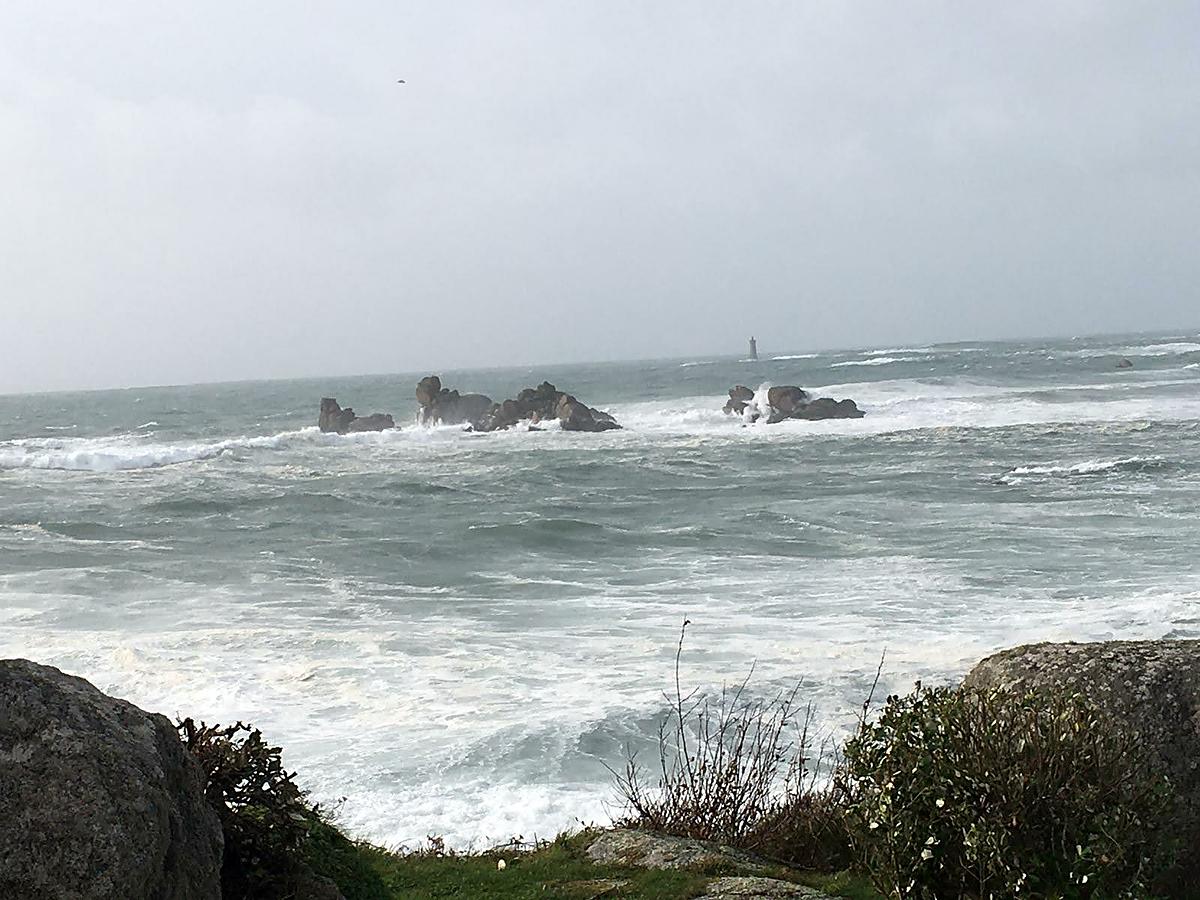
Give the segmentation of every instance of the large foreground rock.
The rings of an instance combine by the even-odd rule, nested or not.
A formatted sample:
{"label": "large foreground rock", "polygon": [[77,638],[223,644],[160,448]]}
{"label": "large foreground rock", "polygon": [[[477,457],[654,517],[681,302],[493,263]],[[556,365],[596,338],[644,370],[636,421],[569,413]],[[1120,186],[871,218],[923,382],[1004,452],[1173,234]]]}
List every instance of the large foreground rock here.
{"label": "large foreground rock", "polygon": [[219,900],[222,835],[217,817],[206,801],[197,764],[187,755],[170,720],[107,696],[82,679],[24,660],[0,660],[0,897],[10,900],[90,900],[95,897],[116,900]]}
{"label": "large foreground rock", "polygon": [[1158,641],[1119,641],[1088,643],[1046,643],[1026,645],[998,653],[979,662],[964,680],[967,687],[1027,690],[1044,689],[1079,693],[1136,733],[1149,759],[1162,766],[1179,801],[1184,850],[1181,865],[1200,878],[1200,640]]}

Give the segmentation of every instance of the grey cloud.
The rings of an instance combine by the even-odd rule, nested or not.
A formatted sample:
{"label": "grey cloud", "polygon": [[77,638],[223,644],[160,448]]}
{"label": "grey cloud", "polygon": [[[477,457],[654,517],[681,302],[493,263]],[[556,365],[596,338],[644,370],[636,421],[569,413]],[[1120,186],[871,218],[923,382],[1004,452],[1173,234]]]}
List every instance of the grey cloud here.
{"label": "grey cloud", "polygon": [[0,362],[0,391],[733,352],[751,330],[790,350],[902,341],[1196,327],[1200,190],[1198,7],[1183,3],[851,4],[596,3],[104,4],[12,3],[0,13],[0,268],[6,339]]}

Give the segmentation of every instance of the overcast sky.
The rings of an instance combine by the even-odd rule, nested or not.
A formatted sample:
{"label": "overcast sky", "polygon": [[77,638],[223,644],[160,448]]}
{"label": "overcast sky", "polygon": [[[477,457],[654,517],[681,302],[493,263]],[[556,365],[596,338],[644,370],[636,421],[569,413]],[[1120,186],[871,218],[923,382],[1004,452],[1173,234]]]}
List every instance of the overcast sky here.
{"label": "overcast sky", "polygon": [[1200,327],[1200,4],[1127,2],[999,3],[634,2],[76,3],[5,1],[0,21],[0,392],[740,352],[751,331],[772,351],[959,339]]}

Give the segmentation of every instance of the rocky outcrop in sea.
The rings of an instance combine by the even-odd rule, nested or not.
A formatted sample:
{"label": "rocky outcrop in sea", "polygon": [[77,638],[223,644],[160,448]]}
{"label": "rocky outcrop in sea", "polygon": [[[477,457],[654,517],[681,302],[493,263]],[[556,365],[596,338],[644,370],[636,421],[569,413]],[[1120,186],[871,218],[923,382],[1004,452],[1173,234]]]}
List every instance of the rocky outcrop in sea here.
{"label": "rocky outcrop in sea", "polygon": [[764,397],[761,390],[756,392],[743,385],[737,385],[729,390],[729,398],[722,410],[727,414],[740,416],[750,422],[762,421],[768,424],[776,424],[786,419],[816,420],[831,419],[861,419],[864,415],[853,400],[845,399],[839,401],[826,397],[813,399],[808,392],[795,385],[776,386],[767,388]]}
{"label": "rocky outcrop in sea", "polygon": [[496,403],[483,394],[464,394],[444,388],[439,377],[431,374],[417,384],[416,397],[420,406],[419,421],[425,424],[469,424],[474,431],[488,432],[507,429],[523,422],[535,427],[540,423],[557,420],[564,431],[599,432],[621,427],[610,414],[590,407],[548,382],[521,391],[516,397]]}
{"label": "rocky outcrop in sea", "polygon": [[380,431],[395,428],[395,422],[390,414],[376,413],[363,417],[357,416],[352,408],[341,408],[335,398],[322,398],[318,420],[318,427],[321,432],[343,434],[355,432],[367,432]]}

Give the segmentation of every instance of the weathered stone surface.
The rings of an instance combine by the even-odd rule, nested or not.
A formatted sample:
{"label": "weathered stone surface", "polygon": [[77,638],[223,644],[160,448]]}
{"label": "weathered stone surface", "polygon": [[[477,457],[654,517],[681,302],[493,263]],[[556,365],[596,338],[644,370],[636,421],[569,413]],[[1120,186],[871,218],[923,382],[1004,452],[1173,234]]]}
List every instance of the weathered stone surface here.
{"label": "weathered stone surface", "polygon": [[1105,711],[1138,732],[1144,743],[1164,762],[1177,788],[1200,797],[1200,640],[1118,641],[1087,643],[1045,643],[1020,646],[989,656],[976,665],[965,679],[966,686],[1026,689],[1056,688],[1077,691]]}
{"label": "weathered stone surface", "polygon": [[319,430],[326,433],[344,434],[354,432],[380,431],[396,427],[393,418],[390,414],[375,413],[365,417],[357,417],[352,408],[341,408],[335,398],[322,398],[318,422]]}
{"label": "weathered stone surface", "polygon": [[706,886],[704,894],[696,900],[801,900],[831,900],[827,894],[812,888],[773,878],[740,876],[717,878]]}
{"label": "weathered stone surface", "polygon": [[694,839],[626,829],[614,829],[601,832],[587,848],[587,856],[597,864],[657,869],[673,869],[728,865],[751,870],[762,870],[764,865],[753,857],[733,848]]}
{"label": "weathered stone surface", "polygon": [[1180,814],[1186,852],[1181,864],[1200,874],[1200,640],[1166,640],[1158,641],[1117,641],[1090,643],[1046,643],[1026,645],[994,654],[976,665],[963,682],[969,687],[1025,690],[1042,689],[1080,693],[1107,714],[1136,732],[1149,760],[1163,767],[1181,804]]}
{"label": "weathered stone surface", "polygon": [[16,900],[143,900],[219,900],[222,835],[217,816],[205,800],[199,768],[184,749],[171,722],[101,693],[86,681],[25,660],[1,660],[0,665],[0,897]]}

